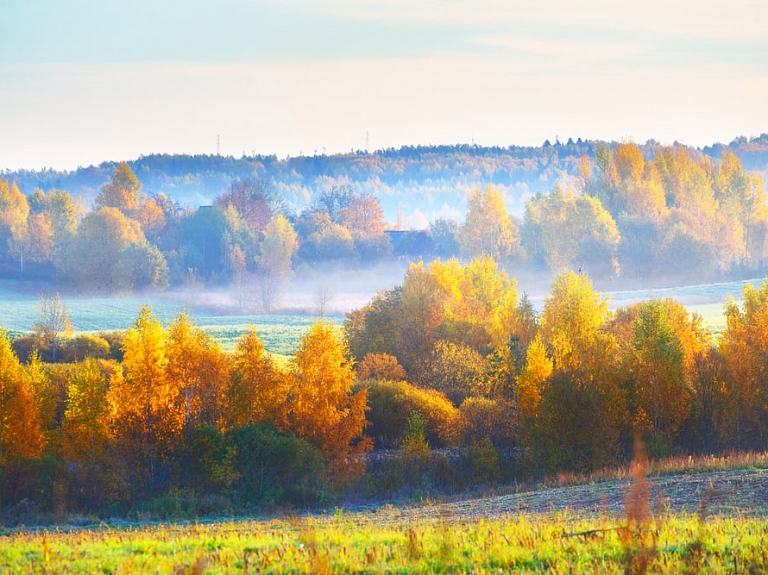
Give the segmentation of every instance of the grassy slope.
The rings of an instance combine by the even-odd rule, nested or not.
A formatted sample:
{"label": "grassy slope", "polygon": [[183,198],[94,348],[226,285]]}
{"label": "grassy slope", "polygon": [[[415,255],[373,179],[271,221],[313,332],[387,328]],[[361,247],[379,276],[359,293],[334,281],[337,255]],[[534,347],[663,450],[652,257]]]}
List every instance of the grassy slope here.
{"label": "grassy slope", "polygon": [[[645,520],[628,524],[623,505],[630,483],[626,478],[567,487],[558,487],[468,500],[401,507],[386,506],[362,510],[258,520],[223,520],[207,523],[99,525],[84,529],[47,531],[13,530],[0,537],[0,572],[107,572],[210,573],[254,572],[271,573],[391,572],[408,573],[458,572],[464,573],[557,572],[645,573],[766,572],[768,561],[765,548],[768,526],[765,519],[768,476],[752,462],[743,469],[709,470],[650,478],[652,488],[650,498],[651,515]],[[701,501],[707,502],[707,513],[701,513]]]}

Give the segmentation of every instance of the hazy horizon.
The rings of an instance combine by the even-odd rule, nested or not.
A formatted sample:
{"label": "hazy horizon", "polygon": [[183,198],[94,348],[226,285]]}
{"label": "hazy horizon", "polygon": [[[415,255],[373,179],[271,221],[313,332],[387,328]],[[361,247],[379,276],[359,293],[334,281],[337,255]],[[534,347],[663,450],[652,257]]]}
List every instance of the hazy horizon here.
{"label": "hazy horizon", "polygon": [[68,169],[155,153],[293,156],[429,144],[538,145],[545,141],[575,139],[680,142],[697,147],[768,132],[768,35],[768,3],[753,0],[680,2],[649,0],[629,4],[594,0],[582,3],[487,0],[483,2],[422,0],[417,2],[329,0],[324,2],[254,0],[106,3],[8,0],[0,10],[0,32],[5,40],[0,63],[0,170],[55,168]]}

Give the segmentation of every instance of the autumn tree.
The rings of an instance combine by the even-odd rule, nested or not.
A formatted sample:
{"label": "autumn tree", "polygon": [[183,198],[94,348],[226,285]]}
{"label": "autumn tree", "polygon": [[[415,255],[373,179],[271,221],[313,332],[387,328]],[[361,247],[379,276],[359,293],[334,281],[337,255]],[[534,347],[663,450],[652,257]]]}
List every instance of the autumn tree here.
{"label": "autumn tree", "polygon": [[174,419],[183,421],[182,425],[187,446],[189,446],[193,429],[201,424],[218,425],[223,421],[224,390],[229,374],[229,363],[224,353],[216,341],[207,333],[194,325],[187,312],[181,312],[174,319],[166,331],[165,346],[165,354],[167,358],[164,368],[164,374],[167,386],[175,396],[173,400]]}
{"label": "autumn tree", "polygon": [[163,207],[155,198],[148,198],[144,197],[140,200],[136,215],[136,219],[139,223],[145,236],[155,244],[160,243],[162,234],[168,224]]}
{"label": "autumn tree", "polygon": [[[555,449],[556,445],[548,442],[564,441],[573,428],[572,416],[564,412],[574,409],[569,402],[576,398],[584,401],[583,406],[588,418],[600,417],[607,451],[588,441],[599,441],[590,435],[580,436],[578,449],[597,450],[591,465],[602,464],[615,455],[622,425],[626,420],[626,401],[620,387],[620,379],[617,371],[619,355],[616,341],[604,327],[610,315],[606,299],[593,290],[591,280],[585,275],[567,271],[555,279],[551,292],[546,298],[541,320],[540,336],[552,359],[553,371],[546,384],[542,387],[536,434],[538,442],[546,438],[546,449]],[[570,399],[564,402],[557,399],[559,394]],[[566,456],[557,450],[557,458]],[[560,425],[565,426],[558,431]]]}
{"label": "autumn tree", "polygon": [[113,272],[115,289],[126,291],[139,290],[165,290],[169,285],[169,269],[166,259],[157,247],[145,241],[130,243],[122,252]]}
{"label": "autumn tree", "polygon": [[557,276],[553,284],[550,294],[546,296],[543,312],[541,318],[541,339],[550,347],[555,368],[563,370],[588,370],[599,358],[594,355],[599,350],[598,341],[604,337],[602,328],[609,316],[608,301],[593,290],[592,283],[588,276],[571,272],[566,272]]}
{"label": "autumn tree", "polygon": [[264,179],[245,178],[241,180],[236,180],[231,183],[229,190],[216,198],[214,205],[224,210],[230,206],[237,210],[248,226],[260,231],[264,229],[267,225],[281,210],[282,206],[275,189],[275,185],[272,181]]}
{"label": "autumn tree", "polygon": [[615,221],[597,198],[587,195],[578,195],[557,185],[551,194],[538,194],[527,203],[524,235],[527,254],[531,261],[545,263],[550,269],[559,272],[569,269],[582,268],[594,274],[609,276],[615,275],[618,270],[616,252],[620,237]]}
{"label": "autumn tree", "polygon": [[6,180],[0,178],[0,246],[4,248],[0,255],[4,254],[8,261],[15,260],[19,262],[22,271],[26,252],[27,236],[27,221],[30,211],[27,199],[15,183],[10,183]]}
{"label": "autumn tree", "polygon": [[23,459],[40,457],[44,446],[44,438],[38,407],[33,390],[21,364],[11,348],[10,341],[5,331],[0,328],[0,467],[16,466]]}
{"label": "autumn tree", "polygon": [[471,191],[467,203],[467,214],[465,222],[458,230],[457,237],[460,250],[464,257],[473,258],[482,255],[489,255],[497,261],[505,261],[517,253],[519,242],[519,233],[508,214],[500,191],[490,185],[483,191],[477,188]]}
{"label": "autumn tree", "polygon": [[489,372],[489,366],[487,360],[476,351],[466,346],[440,340],[435,345],[429,356],[427,366],[418,382],[422,387],[435,389],[443,393],[458,407],[467,397],[486,397],[490,395]]}
{"label": "autumn tree", "polygon": [[461,412],[441,393],[432,389],[426,389],[401,381],[380,380],[367,382],[366,386],[370,410],[368,414],[370,425],[368,432],[375,442],[377,448],[396,448],[400,446],[409,419],[414,412],[419,412],[426,422],[425,437],[431,447],[443,447],[456,445],[460,442],[463,432]]}
{"label": "autumn tree", "polygon": [[250,328],[238,340],[232,362],[230,380],[226,392],[227,409],[229,426],[235,427],[255,424],[263,422],[274,423],[278,420],[278,415],[288,396],[287,379],[266,351],[262,342],[255,328]]}
{"label": "autumn tree", "polygon": [[360,194],[353,197],[345,206],[340,209],[339,219],[341,224],[345,227],[355,236],[381,236],[384,232],[384,226],[383,213],[381,209],[380,202],[373,196]]}
{"label": "autumn tree", "polygon": [[267,224],[264,230],[264,236],[260,246],[260,252],[256,259],[258,267],[262,309],[268,314],[276,302],[283,284],[292,274],[291,260],[297,248],[297,235],[290,223],[285,216],[278,215]]}
{"label": "autumn tree", "polygon": [[167,265],[163,256],[156,249],[148,245],[138,223],[113,207],[104,207],[85,216],[80,224],[76,235],[57,258],[56,265],[61,278],[67,282],[85,289],[97,291],[111,291],[122,288],[145,287],[163,287],[167,282]]}
{"label": "autumn tree", "polygon": [[379,380],[400,381],[405,380],[406,376],[405,370],[398,362],[395,356],[385,353],[367,353],[357,367],[358,379],[363,380],[374,379]]}
{"label": "autumn tree", "polygon": [[353,196],[347,205],[340,210],[340,224],[348,230],[353,239],[358,258],[361,262],[370,263],[383,258],[391,254],[392,248],[389,237],[385,235],[383,213],[378,199],[369,195],[360,194]]}
{"label": "autumn tree", "polygon": [[113,443],[114,439],[110,425],[110,406],[108,399],[109,375],[113,369],[90,358],[77,365],[68,380],[66,405],[62,422],[63,438],[63,456],[72,468],[73,486],[71,493],[75,504],[87,508],[94,508],[121,497],[124,484],[120,463],[114,457]]}
{"label": "autumn tree", "polygon": [[[437,280],[421,262],[409,266],[401,289],[397,291],[398,305],[394,337],[397,347],[396,355],[408,374],[417,380],[426,368],[428,355],[438,338],[438,327],[442,318],[443,293]],[[382,349],[377,351],[386,352],[390,350]]]}
{"label": "autumn tree", "polygon": [[138,209],[141,196],[141,184],[133,171],[126,162],[121,162],[114,169],[109,182],[102,186],[99,193],[94,200],[94,209],[97,210],[104,207],[116,208],[127,217],[135,217]]}
{"label": "autumn tree", "polygon": [[363,436],[366,423],[367,393],[364,388],[352,393],[355,377],[353,367],[348,357],[347,347],[332,325],[317,321],[302,340],[292,359],[289,381],[289,392],[282,419],[282,425],[318,448],[329,462],[329,468],[337,480],[344,481],[364,471],[362,455],[371,448],[370,439]]}
{"label": "autumn tree", "polygon": [[301,222],[304,232],[298,254],[303,260],[310,262],[347,262],[355,257],[354,240],[350,231],[340,224],[333,221],[326,212],[314,212],[303,217]]}
{"label": "autumn tree", "polygon": [[168,455],[176,443],[183,426],[183,419],[175,408],[179,390],[169,382],[165,372],[168,361],[165,345],[165,331],[149,307],[142,307],[134,327],[127,330],[123,345],[123,361],[120,369],[112,375],[107,396],[110,406],[110,426],[116,438],[118,452],[130,471],[132,487],[137,494],[146,491],[152,493],[162,485],[166,477]]}
{"label": "autumn tree", "polygon": [[525,364],[516,380],[516,414],[518,419],[515,423],[517,428],[525,433],[534,428],[540,414],[540,408],[543,390],[554,369],[553,362],[549,357],[545,347],[538,336],[527,348]]}
{"label": "autumn tree", "polygon": [[611,415],[610,398],[597,386],[577,372],[559,370],[554,372],[542,390],[538,417],[530,446],[531,460],[540,472],[549,473],[559,470],[585,472],[618,464],[621,455],[619,431]]}
{"label": "autumn tree", "polygon": [[768,253],[766,241],[768,237],[768,207],[763,181],[758,175],[747,173],[738,157],[731,150],[726,150],[721,157],[714,175],[714,185],[715,197],[731,219],[739,222],[743,233],[745,257],[749,266],[753,267],[763,261]]}
{"label": "autumn tree", "polygon": [[57,293],[51,295],[41,294],[38,303],[38,321],[32,326],[36,338],[40,343],[42,348],[50,351],[52,362],[57,362],[57,352],[63,341],[71,337],[73,333],[73,327],[70,322],[67,307],[61,300],[59,294]]}
{"label": "autumn tree", "polygon": [[724,356],[729,373],[730,410],[724,426],[724,435],[737,450],[762,447],[768,434],[765,417],[768,412],[768,387],[765,382],[768,381],[768,329],[768,281],[764,281],[757,289],[748,283],[743,289],[741,307],[731,298],[726,305],[726,328],[722,335],[720,349]]}

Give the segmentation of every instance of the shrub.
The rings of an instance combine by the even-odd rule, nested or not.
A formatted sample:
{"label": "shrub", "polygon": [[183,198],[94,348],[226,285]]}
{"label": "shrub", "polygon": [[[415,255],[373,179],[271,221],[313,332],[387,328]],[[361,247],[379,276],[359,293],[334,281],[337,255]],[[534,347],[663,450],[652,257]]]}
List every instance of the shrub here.
{"label": "shrub", "polygon": [[476,351],[466,346],[443,341],[438,341],[431,352],[427,368],[418,382],[424,387],[437,390],[445,394],[457,406],[468,397],[484,395],[488,392],[489,378],[489,366],[487,360]]}
{"label": "shrub", "polygon": [[85,360],[86,358],[103,359],[108,359],[111,355],[111,350],[109,342],[102,337],[90,334],[81,334],[65,342],[59,352],[59,361],[65,363],[71,363]]}
{"label": "shrub", "polygon": [[504,401],[494,400],[478,397],[470,397],[463,402],[459,409],[463,419],[463,434],[462,441],[466,446],[489,438],[495,446],[507,445],[513,442],[515,434],[513,405]]}
{"label": "shrub", "polygon": [[305,441],[288,434],[281,434],[272,424],[260,424],[234,428],[226,435],[226,443],[234,449],[233,468],[239,475],[232,485],[232,491],[238,504],[245,507],[289,503],[296,505],[312,505],[327,501],[330,496],[330,486],[326,464],[320,452]]}
{"label": "shrub", "polygon": [[379,380],[402,381],[407,377],[404,369],[398,362],[397,357],[384,353],[367,353],[358,366],[357,372],[360,380],[374,379]]}
{"label": "shrub", "polygon": [[426,423],[425,438],[432,447],[442,447],[456,444],[461,434],[461,418],[459,412],[443,394],[433,390],[425,390],[405,382],[380,381],[369,384],[368,397],[369,410],[368,415],[369,426],[367,432],[372,437],[377,448],[397,448],[406,430],[408,421],[414,411],[420,412]]}

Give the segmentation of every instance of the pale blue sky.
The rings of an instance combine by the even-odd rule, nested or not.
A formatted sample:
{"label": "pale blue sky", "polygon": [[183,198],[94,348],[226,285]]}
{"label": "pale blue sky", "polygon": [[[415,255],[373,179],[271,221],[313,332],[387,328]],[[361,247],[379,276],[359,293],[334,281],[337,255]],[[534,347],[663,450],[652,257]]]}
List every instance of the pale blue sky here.
{"label": "pale blue sky", "polygon": [[0,11],[0,169],[53,167],[66,168],[154,153],[215,153],[218,136],[223,154],[276,153],[279,157],[365,148],[367,132],[371,148],[423,144],[538,145],[553,138],[680,141],[698,146],[768,132],[768,3],[764,0],[612,0],[480,0],[284,0],[1,0]]}

